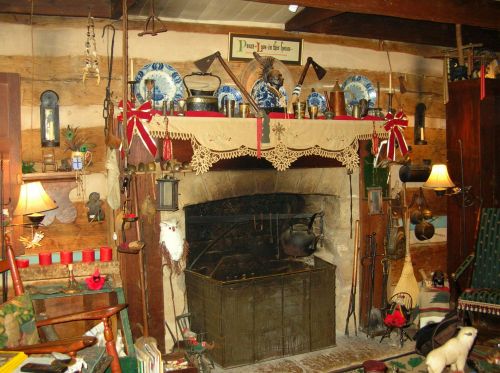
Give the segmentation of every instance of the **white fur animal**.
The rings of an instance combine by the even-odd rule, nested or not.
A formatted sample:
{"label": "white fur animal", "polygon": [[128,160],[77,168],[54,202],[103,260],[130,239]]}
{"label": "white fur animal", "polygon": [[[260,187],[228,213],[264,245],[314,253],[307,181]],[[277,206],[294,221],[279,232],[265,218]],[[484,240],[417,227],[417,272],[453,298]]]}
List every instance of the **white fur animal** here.
{"label": "white fur animal", "polygon": [[462,327],[456,337],[450,339],[442,346],[433,350],[427,355],[426,362],[427,368],[429,373],[441,373],[447,365],[451,365],[451,371],[459,371],[463,373],[468,354],[477,335],[477,329],[470,327]]}
{"label": "white fur animal", "polygon": [[170,258],[174,261],[178,261],[182,258],[184,251],[184,240],[182,236],[182,233],[178,226],[178,222],[173,219],[161,222],[160,223],[161,230],[160,233],[160,242],[168,252],[170,254]]}

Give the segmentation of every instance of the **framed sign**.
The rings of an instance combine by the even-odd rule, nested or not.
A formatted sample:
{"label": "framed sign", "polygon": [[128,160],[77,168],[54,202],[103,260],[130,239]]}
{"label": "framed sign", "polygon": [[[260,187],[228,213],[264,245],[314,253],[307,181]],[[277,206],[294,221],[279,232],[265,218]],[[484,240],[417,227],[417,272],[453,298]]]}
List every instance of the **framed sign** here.
{"label": "framed sign", "polygon": [[254,59],[253,51],[264,57],[273,57],[287,64],[302,65],[302,48],[303,40],[290,38],[277,38],[237,34],[230,33],[229,36],[229,60],[238,61],[245,61]]}

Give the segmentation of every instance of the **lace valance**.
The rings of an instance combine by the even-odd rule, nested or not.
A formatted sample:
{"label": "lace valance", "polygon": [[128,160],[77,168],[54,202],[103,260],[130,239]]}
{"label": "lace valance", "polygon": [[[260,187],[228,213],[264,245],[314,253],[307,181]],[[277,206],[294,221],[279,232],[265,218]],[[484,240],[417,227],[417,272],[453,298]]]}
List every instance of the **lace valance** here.
{"label": "lace valance", "polygon": [[[261,156],[271,162],[277,170],[284,171],[299,157],[312,155],[335,159],[341,162],[347,169],[352,170],[359,166],[358,141],[371,139],[374,129],[380,138],[387,138],[388,134],[383,127],[384,121],[344,120],[307,120],[271,119],[270,126],[270,143],[261,143]],[[168,118],[168,132],[172,139],[190,140],[193,148],[193,157],[191,161],[191,165],[197,174],[207,172],[213,164],[222,159],[228,159],[244,156],[257,156],[257,142],[256,119],[204,117],[185,117],[173,116]],[[156,138],[164,138],[167,130],[167,121],[163,116],[155,115],[150,123],[144,123],[152,136]]]}

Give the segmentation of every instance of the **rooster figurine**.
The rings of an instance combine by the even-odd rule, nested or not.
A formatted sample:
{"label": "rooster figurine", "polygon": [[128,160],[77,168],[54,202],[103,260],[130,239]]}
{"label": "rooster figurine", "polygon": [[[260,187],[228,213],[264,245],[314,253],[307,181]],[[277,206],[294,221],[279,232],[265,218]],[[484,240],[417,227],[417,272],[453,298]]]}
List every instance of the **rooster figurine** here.
{"label": "rooster figurine", "polygon": [[86,278],[85,279],[85,283],[86,281],[89,290],[100,290],[103,286],[105,282],[106,278],[106,276],[101,276],[100,272],[98,268],[96,268],[94,274]]}

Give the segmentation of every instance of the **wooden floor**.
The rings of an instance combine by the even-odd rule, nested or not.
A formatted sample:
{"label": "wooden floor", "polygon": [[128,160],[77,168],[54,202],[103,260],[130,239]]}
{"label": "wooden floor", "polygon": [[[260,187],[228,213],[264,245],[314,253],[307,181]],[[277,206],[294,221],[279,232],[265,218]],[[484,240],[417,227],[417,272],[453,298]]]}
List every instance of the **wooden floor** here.
{"label": "wooden floor", "polygon": [[410,341],[406,341],[403,348],[396,347],[395,341],[386,339],[381,343],[379,343],[380,338],[371,339],[360,333],[357,337],[337,336],[337,346],[319,351],[277,359],[246,366],[233,368],[224,369],[218,366],[213,371],[213,373],[323,373],[330,372],[360,364],[367,360],[374,359],[378,360],[387,358],[414,350],[414,342]]}

